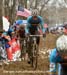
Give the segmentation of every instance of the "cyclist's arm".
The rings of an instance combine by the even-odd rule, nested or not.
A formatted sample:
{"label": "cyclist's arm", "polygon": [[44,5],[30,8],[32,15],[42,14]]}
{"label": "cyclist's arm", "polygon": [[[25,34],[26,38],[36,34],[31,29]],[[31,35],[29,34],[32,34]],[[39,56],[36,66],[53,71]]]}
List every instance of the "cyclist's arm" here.
{"label": "cyclist's arm", "polygon": [[30,23],[31,16],[30,15],[27,19],[27,26],[25,28],[26,33],[29,33],[29,28],[31,24]]}
{"label": "cyclist's arm", "polygon": [[28,33],[29,33],[29,29],[28,24],[25,28],[25,32]]}
{"label": "cyclist's arm", "polygon": [[43,33],[45,33],[44,23],[43,18],[39,16],[40,20],[40,25]]}

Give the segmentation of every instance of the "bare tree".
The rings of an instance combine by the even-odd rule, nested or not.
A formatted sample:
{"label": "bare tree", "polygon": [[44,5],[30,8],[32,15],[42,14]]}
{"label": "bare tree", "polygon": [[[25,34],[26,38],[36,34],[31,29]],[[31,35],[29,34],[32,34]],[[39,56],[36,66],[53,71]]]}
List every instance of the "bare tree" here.
{"label": "bare tree", "polygon": [[4,12],[3,11],[4,14],[2,15],[9,17],[9,20],[12,25],[13,20],[14,22],[15,17],[16,13],[15,15],[16,11],[16,1],[18,0],[4,0],[4,4],[3,2],[4,6],[4,10],[3,8]]}
{"label": "bare tree", "polygon": [[27,8],[27,0],[4,0],[4,9],[3,13],[5,13],[2,15],[10,17],[9,18],[9,20],[11,24],[15,21],[16,17],[16,12],[18,8],[19,5],[23,5],[22,6]]}
{"label": "bare tree", "polygon": [[24,3],[26,9],[27,7],[27,0],[24,0]]}
{"label": "bare tree", "polygon": [[[29,0],[29,3],[30,5],[28,9],[30,9],[30,8],[33,9],[33,8],[36,8],[39,9],[39,14],[44,18],[44,21],[46,16],[48,16],[47,20],[50,20],[51,22],[54,23],[55,21],[59,22],[59,21],[61,21],[61,20],[56,20],[58,18],[58,19],[61,19],[61,18],[58,18],[60,15],[61,12],[63,12],[63,11],[60,12],[59,14],[59,11],[58,11],[60,9],[62,10],[63,7],[61,7],[62,5],[61,5],[62,3],[61,2],[59,3],[60,8],[58,10],[56,9],[56,4],[57,4],[57,2],[59,2],[59,0],[56,1],[56,0]],[[27,0],[3,0],[4,1],[4,6],[2,7],[2,5],[0,5],[0,8],[2,7],[3,10],[3,13],[2,13],[4,16],[8,16],[11,23],[11,24],[15,21],[16,18],[16,11],[17,11],[19,5],[22,5],[24,7],[27,8]],[[50,1],[53,1],[50,7],[48,5]],[[64,0],[67,3],[67,1],[66,0]],[[51,17],[51,20],[50,20],[50,17]],[[54,8],[52,9],[52,7]],[[4,7],[4,9],[3,8]],[[49,16],[51,16],[49,17]],[[2,1],[1,1],[2,2]],[[55,7],[54,6],[55,6]],[[1,10],[1,9],[0,9]],[[56,10],[55,10],[56,9]],[[64,17],[64,16],[63,16]],[[56,17],[57,17],[57,18]],[[65,19],[66,20],[66,19]],[[54,20],[55,20],[55,21]],[[47,21],[48,22],[48,21]],[[53,21],[53,22],[52,22]]]}
{"label": "bare tree", "polygon": [[40,15],[42,15],[43,10],[45,7],[45,5],[51,0],[43,0],[42,5],[41,3]]}
{"label": "bare tree", "polygon": [[2,1],[0,0],[0,31],[4,30],[3,29],[3,25],[2,18]]}

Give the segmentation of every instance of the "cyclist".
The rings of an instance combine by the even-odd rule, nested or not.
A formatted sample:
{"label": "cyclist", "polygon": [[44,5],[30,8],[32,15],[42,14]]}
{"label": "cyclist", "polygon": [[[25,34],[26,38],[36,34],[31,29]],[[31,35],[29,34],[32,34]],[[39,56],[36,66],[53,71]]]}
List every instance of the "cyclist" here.
{"label": "cyclist", "polygon": [[20,25],[18,30],[17,33],[18,31],[18,36],[21,38],[25,38],[25,25]]}
{"label": "cyclist", "polygon": [[[26,29],[26,33],[28,34],[32,34],[32,35],[36,33],[37,31],[38,33],[39,28],[41,28],[43,33],[43,35],[45,35],[45,31],[43,18],[42,17],[38,15],[38,11],[39,10],[35,9],[32,11],[32,15],[28,17],[27,22],[28,23]],[[33,31],[34,31],[34,32],[33,33]]]}
{"label": "cyclist", "polygon": [[[43,33],[43,36],[45,36],[45,31],[43,18],[42,17],[38,15],[38,11],[39,10],[35,9],[32,11],[32,15],[27,18],[27,23],[26,32],[26,36],[33,35],[39,35],[40,33],[39,34],[39,29],[41,29]],[[39,43],[40,37],[37,37],[37,43],[39,46]],[[28,44],[29,46],[28,50],[29,49],[28,51],[30,52],[30,48],[31,50],[29,43],[30,45],[30,41]],[[29,52],[28,54],[30,54]]]}
{"label": "cyclist", "polygon": [[63,60],[62,59],[60,55],[58,53],[57,48],[56,48],[52,49],[52,50],[50,54],[49,60],[50,62],[50,67],[49,65],[50,69],[50,75],[57,75],[57,71],[58,71],[58,75],[62,75],[60,74],[59,73],[59,72],[61,68],[60,64],[57,63],[59,63]]}
{"label": "cyclist", "polygon": [[[66,25],[62,27],[64,27],[63,34],[64,32],[64,34],[58,38],[57,42],[56,43],[56,48],[53,49],[50,54],[50,59],[49,57],[50,61],[50,71],[51,75],[56,75],[56,70],[57,72],[58,71],[58,75],[67,75],[67,70],[66,72],[67,66],[67,65],[63,64],[63,63],[67,63],[67,58],[63,58],[67,55],[66,53],[66,49],[67,51],[66,46],[66,44],[67,40],[66,42],[67,34],[67,29]],[[58,67],[56,66],[58,65]],[[60,64],[58,64],[58,63],[59,63]],[[61,71],[62,71],[62,72],[61,73]],[[57,69],[58,69],[58,70],[57,70]]]}
{"label": "cyclist", "polygon": [[25,33],[25,25],[20,25],[18,30],[17,33],[20,41],[21,47],[21,59],[23,57],[24,60],[24,56],[25,56],[23,48],[24,40],[26,40]]}

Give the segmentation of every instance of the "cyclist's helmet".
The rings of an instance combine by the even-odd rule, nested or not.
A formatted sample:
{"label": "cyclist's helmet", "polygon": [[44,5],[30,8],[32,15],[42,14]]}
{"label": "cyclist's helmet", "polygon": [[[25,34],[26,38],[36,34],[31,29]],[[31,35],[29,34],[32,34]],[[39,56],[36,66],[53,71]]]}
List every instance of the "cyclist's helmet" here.
{"label": "cyclist's helmet", "polygon": [[38,10],[37,9],[33,9],[32,12],[32,16],[38,16]]}

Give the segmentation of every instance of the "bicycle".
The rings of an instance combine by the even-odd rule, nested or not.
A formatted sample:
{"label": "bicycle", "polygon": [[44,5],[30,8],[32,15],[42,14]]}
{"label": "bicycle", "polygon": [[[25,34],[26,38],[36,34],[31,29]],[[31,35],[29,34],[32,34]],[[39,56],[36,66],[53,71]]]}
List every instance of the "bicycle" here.
{"label": "bicycle", "polygon": [[27,45],[26,38],[23,38],[19,41],[21,41],[21,60],[23,58],[24,61],[26,57],[26,55]]}
{"label": "bicycle", "polygon": [[34,71],[37,67],[38,59],[38,48],[37,41],[37,37],[43,36],[41,35],[29,35],[31,41],[29,42],[31,43],[30,46],[31,48],[32,46],[31,53],[30,51],[31,55],[31,56],[30,60],[31,64],[34,69]]}

